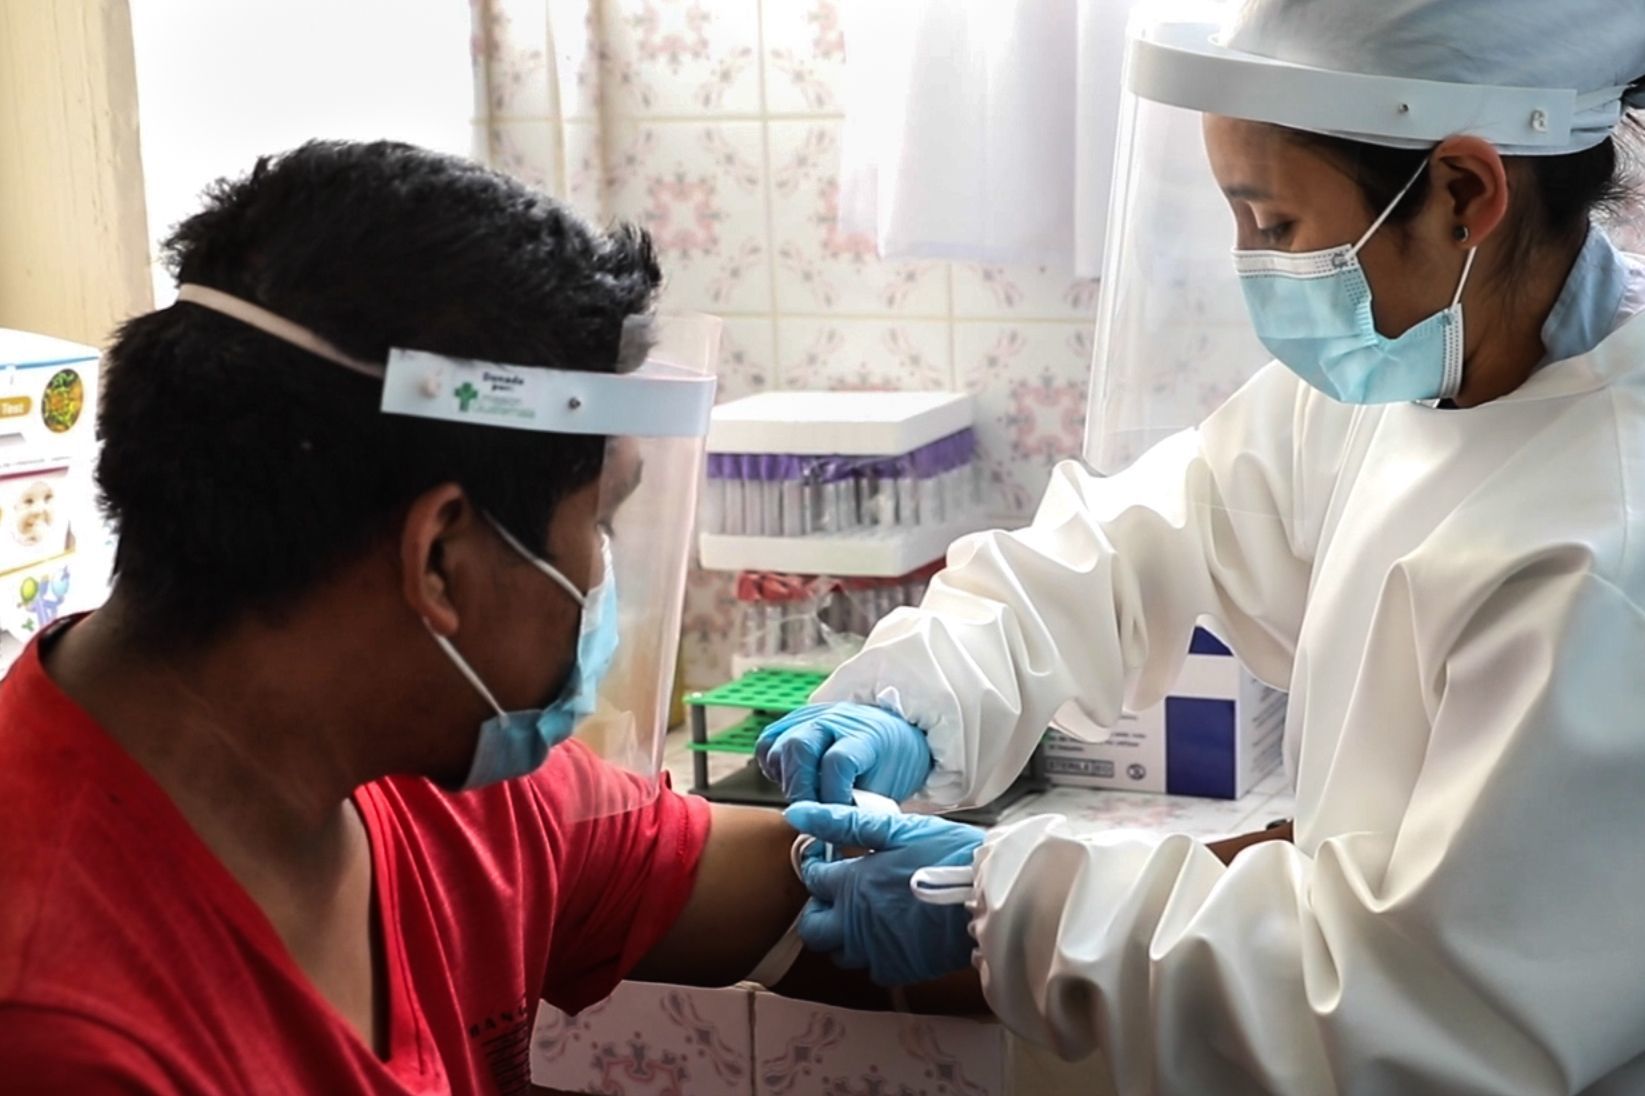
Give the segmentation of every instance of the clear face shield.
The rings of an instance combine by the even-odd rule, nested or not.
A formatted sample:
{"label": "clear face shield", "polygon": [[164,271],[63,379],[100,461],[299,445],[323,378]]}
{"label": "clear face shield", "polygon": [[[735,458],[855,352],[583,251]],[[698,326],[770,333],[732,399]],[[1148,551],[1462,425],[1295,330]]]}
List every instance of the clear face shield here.
{"label": "clear face shield", "polygon": [[[601,760],[602,779],[589,781],[565,799],[582,818],[601,817],[642,807],[658,794],[676,669],[690,541],[704,462],[707,414],[701,413],[702,430],[697,430],[696,397],[681,396],[692,416],[670,425],[609,438],[601,471],[598,510],[609,541],[610,581],[615,591],[606,604],[615,609],[616,646],[593,699],[593,710],[578,722],[564,748],[585,749]],[[657,341],[640,373],[680,379],[660,382],[693,387],[714,376],[721,321],[704,315],[671,315],[660,318],[654,331]]]}
{"label": "clear face shield", "polygon": [[[1114,176],[1088,415],[1087,458],[1099,471],[1113,474],[1162,440],[1201,421],[1276,356],[1309,384],[1340,402],[1367,404],[1448,398],[1456,393],[1462,370],[1463,318],[1459,305],[1473,254],[1469,251],[1454,282],[1435,289],[1434,312],[1401,335],[1383,335],[1372,320],[1370,284],[1358,268],[1357,253],[1394,206],[1306,246],[1266,234],[1257,214],[1277,217],[1286,204],[1257,197],[1265,190],[1310,195],[1289,151],[1264,128],[1226,123],[1259,123],[1393,149],[1429,150],[1456,134],[1479,137],[1506,155],[1559,155],[1591,146],[1616,124],[1627,89],[1598,72],[1582,75],[1598,89],[1478,82],[1495,69],[1464,65],[1458,51],[1431,48],[1421,56],[1447,59],[1443,70],[1424,72],[1410,48],[1413,28],[1430,27],[1440,43],[1459,26],[1454,3],[1382,5],[1336,0],[1301,6],[1282,0],[1140,4],[1128,29]],[[1218,170],[1241,210],[1238,224],[1206,154],[1206,115],[1211,115]],[[1471,75],[1473,82],[1453,82],[1452,70]]]}
{"label": "clear face shield", "polygon": [[590,518],[587,574],[565,572],[494,522],[494,528],[509,547],[561,588],[580,610],[574,662],[562,692],[542,708],[507,711],[450,638],[429,633],[495,714],[482,724],[465,789],[528,774],[543,764],[552,749],[575,754],[563,771],[573,783],[559,801],[563,821],[574,822],[635,810],[654,800],[660,789],[692,528],[714,390],[720,321],[709,316],[667,315],[625,328],[625,340],[644,331],[654,340],[643,364],[630,372],[608,373],[475,361],[407,349],[391,349],[386,365],[355,359],[308,330],[252,304],[207,287],[183,285],[178,300],[217,310],[354,371],[382,380],[382,412],[491,428],[596,436],[606,439]]}
{"label": "clear face shield", "polygon": [[[1200,423],[1272,358],[1252,329],[1230,252],[1235,240],[1235,220],[1211,170],[1202,133],[1201,112],[1150,100],[1132,90],[1129,77],[1135,54],[1128,58],[1117,133],[1114,180],[1100,296],[1087,421],[1086,460],[1104,475],[1118,472],[1163,439]],[[1146,25],[1134,19],[1131,34],[1146,33]]]}

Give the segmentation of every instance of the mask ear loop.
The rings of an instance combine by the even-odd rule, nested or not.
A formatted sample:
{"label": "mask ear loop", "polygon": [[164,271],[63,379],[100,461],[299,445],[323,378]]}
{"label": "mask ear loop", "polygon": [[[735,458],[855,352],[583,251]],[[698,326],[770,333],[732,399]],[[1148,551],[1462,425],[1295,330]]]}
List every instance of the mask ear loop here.
{"label": "mask ear loop", "polygon": [[1419,165],[1416,171],[1398,192],[1392,201],[1373,222],[1352,248],[1349,255],[1356,256],[1366,243],[1394,212],[1414,185],[1428,165],[1426,157]]}
{"label": "mask ear loop", "polygon": [[1473,263],[1477,255],[1477,248],[1469,248],[1466,253],[1465,261],[1450,308],[1455,309],[1459,304],[1469,277]]}
{"label": "mask ear loop", "polygon": [[[477,691],[499,717],[506,720],[508,715],[494,695],[450,640],[437,632],[425,617],[421,621],[433,639],[472,687]],[[580,607],[586,607],[586,596],[580,591],[552,565],[539,559],[488,514],[483,515],[510,547],[564,588],[569,595],[575,599]],[[610,544],[608,536],[602,539],[603,561],[609,575],[610,568]]]}
{"label": "mask ear loop", "polygon": [[[1448,400],[1454,398],[1460,388],[1465,364],[1463,360],[1466,348],[1461,345],[1463,336],[1460,303],[1472,266],[1477,255],[1477,248],[1469,248],[1466,253],[1463,269],[1450,305],[1443,315],[1447,326],[1446,337],[1447,355],[1445,379],[1441,394],[1441,399]],[[1455,345],[1455,361],[1450,358],[1449,349]]]}
{"label": "mask ear loop", "polygon": [[586,608],[587,595],[551,564],[541,559],[524,545],[495,519],[490,514],[482,512],[486,520],[506,543],[519,555],[562,587],[577,603],[580,608]]}
{"label": "mask ear loop", "polygon": [[[557,569],[531,552],[488,513],[481,511],[483,517],[513,550],[557,583],[576,601],[580,608],[586,607],[586,596]],[[508,715],[493,694],[449,639],[435,631],[427,619],[423,617],[422,622],[433,639],[472,687],[477,691],[499,717],[506,720]],[[609,553],[608,541],[604,549]]]}
{"label": "mask ear loop", "polygon": [[448,638],[435,631],[427,619],[423,617],[422,622],[434,641],[442,650],[463,676],[491,707],[500,718],[507,720],[507,713],[489,689]]}

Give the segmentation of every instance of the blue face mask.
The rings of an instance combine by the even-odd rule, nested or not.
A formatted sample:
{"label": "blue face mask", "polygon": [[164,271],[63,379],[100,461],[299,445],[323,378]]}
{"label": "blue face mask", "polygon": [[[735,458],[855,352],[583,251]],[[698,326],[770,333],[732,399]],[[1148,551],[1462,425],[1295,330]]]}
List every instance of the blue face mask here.
{"label": "blue face mask", "polygon": [[548,707],[506,711],[448,639],[430,631],[436,642],[496,713],[481,724],[471,767],[461,787],[467,790],[529,774],[541,766],[550,750],[570,736],[578,724],[595,710],[599,685],[612,663],[618,646],[617,591],[609,538],[602,537],[602,580],[585,595],[555,567],[534,554],[493,520],[492,525],[513,550],[567,591],[582,608],[575,664],[561,693]]}
{"label": "blue face mask", "polygon": [[1297,253],[1262,250],[1235,250],[1234,260],[1255,332],[1269,352],[1307,383],[1342,403],[1373,404],[1450,398],[1460,389],[1463,369],[1464,333],[1461,297],[1476,252],[1469,248],[1451,306],[1421,321],[1396,338],[1383,337],[1375,328],[1370,287],[1356,255],[1394,210],[1427,165],[1423,165],[1357,242],[1319,251]]}

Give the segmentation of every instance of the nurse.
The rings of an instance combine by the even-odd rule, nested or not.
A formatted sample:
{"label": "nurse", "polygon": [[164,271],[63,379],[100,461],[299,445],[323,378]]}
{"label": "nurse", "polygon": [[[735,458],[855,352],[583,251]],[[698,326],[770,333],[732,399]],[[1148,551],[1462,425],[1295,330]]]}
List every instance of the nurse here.
{"label": "nurse", "polygon": [[[761,761],[794,800],[790,820],[823,840],[880,850],[853,861],[808,863],[807,942],[891,982],[977,963],[991,1007],[1013,1028],[1074,1058],[1102,1048],[1121,1092],[1645,1092],[1645,984],[1635,959],[1645,935],[1645,325],[1645,268],[1613,247],[1589,215],[1615,192],[1626,105],[1645,105],[1645,6],[1637,0],[1248,0],[1222,27],[1163,19],[1133,27],[1126,79],[1138,97],[1203,113],[1204,150],[1236,225],[1233,261],[1254,333],[1274,359],[1203,423],[1161,441],[1122,473],[1101,479],[1073,462],[1058,468],[1030,527],[959,540],[921,607],[894,613],[803,710],[766,733]],[[1152,846],[1085,842],[1054,817],[1032,818],[986,836],[934,817],[869,818],[844,805],[854,784],[930,812],[990,800],[1013,780],[1058,710],[1099,728],[1163,698],[1203,616],[1257,675],[1290,691],[1285,754],[1298,799],[1293,840],[1258,843],[1227,863],[1183,835]],[[1176,240],[1199,263],[1230,261],[1196,240]]]}

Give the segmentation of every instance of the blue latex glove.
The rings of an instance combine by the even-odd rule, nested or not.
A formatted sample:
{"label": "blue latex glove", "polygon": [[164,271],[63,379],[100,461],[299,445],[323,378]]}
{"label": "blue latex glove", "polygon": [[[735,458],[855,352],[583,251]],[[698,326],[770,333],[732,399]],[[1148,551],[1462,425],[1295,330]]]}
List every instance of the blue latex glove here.
{"label": "blue latex glove", "polygon": [[[915,897],[909,883],[914,872],[927,866],[968,866],[983,838],[982,830],[934,816],[873,813],[837,804],[805,804],[788,807],[784,818],[798,830],[818,838],[802,860],[802,878],[813,896],[801,914],[798,928],[801,939],[809,949],[828,953],[840,967],[867,970],[875,983],[885,986],[904,985],[933,979],[969,967],[975,944],[969,933],[969,913],[964,905],[931,905]],[[874,850],[858,858],[829,861],[822,857],[821,843]]]}
{"label": "blue latex glove", "polygon": [[932,767],[931,752],[924,733],[893,712],[861,703],[809,704],[770,724],[758,737],[755,756],[766,775],[781,786],[788,800],[850,804],[853,786],[902,802],[924,785]]}

